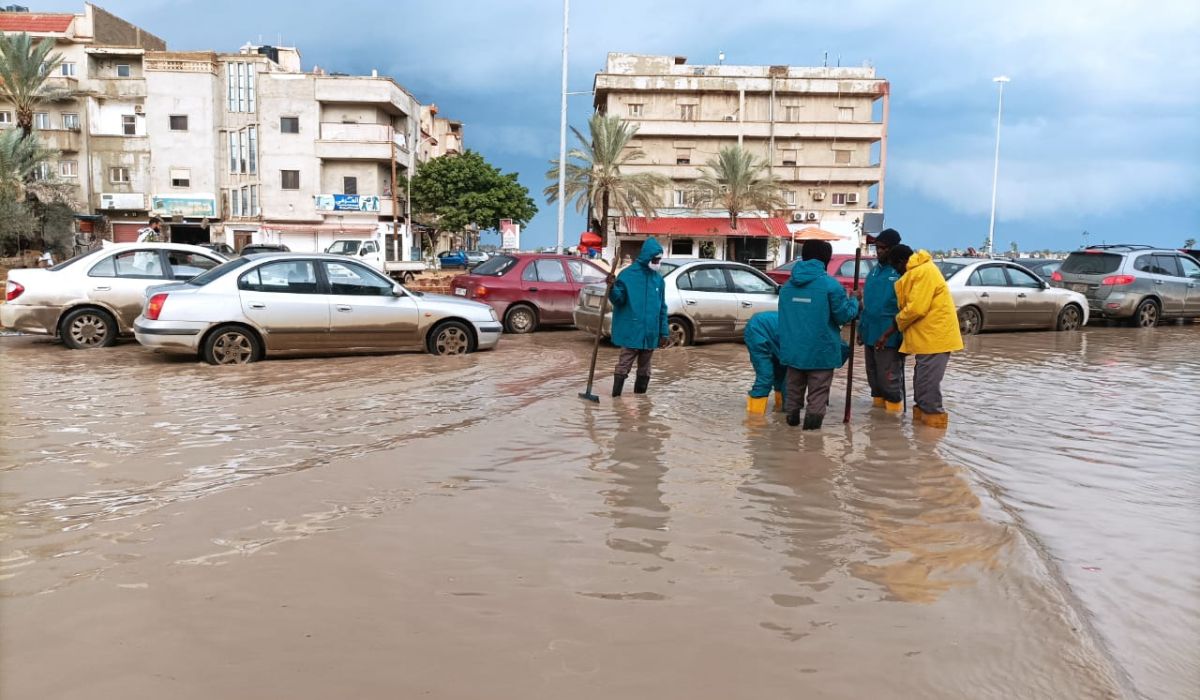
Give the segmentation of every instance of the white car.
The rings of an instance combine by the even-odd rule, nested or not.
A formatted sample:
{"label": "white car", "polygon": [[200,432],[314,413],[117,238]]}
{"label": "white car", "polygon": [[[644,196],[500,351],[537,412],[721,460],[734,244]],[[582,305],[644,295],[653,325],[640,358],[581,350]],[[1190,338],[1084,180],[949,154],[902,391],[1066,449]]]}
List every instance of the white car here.
{"label": "white car", "polygon": [[148,242],[110,245],[73,258],[46,269],[15,269],[9,271],[6,287],[6,303],[0,307],[0,325],[23,332],[60,337],[67,346],[74,349],[97,348],[112,345],[120,334],[132,333],[134,320],[141,311],[147,287],[167,282],[188,280],[225,262],[227,258],[219,253],[198,246]]}
{"label": "white car", "polygon": [[421,348],[435,355],[463,354],[496,347],[503,329],[490,305],[453,297],[409,291],[367,265],[341,255],[287,253],[249,255],[230,261],[186,283],[147,289],[143,313],[134,322],[135,337],[143,346],[169,353],[195,355],[212,364],[245,364],[271,355],[293,353],[312,354],[395,351]]}
{"label": "white car", "polygon": [[947,280],[958,311],[960,330],[964,336],[984,331],[1010,329],[1071,331],[1086,325],[1089,319],[1089,306],[1085,296],[1077,292],[1053,287],[1021,265],[1001,260],[970,258],[947,258],[934,262]]}

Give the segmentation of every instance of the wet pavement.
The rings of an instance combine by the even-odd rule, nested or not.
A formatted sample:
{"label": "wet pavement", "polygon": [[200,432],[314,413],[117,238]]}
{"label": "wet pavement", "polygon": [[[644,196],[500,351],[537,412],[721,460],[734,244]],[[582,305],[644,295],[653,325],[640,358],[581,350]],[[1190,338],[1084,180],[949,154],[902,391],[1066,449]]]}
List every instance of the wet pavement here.
{"label": "wet pavement", "polygon": [[[752,376],[742,345],[705,346],[658,353],[651,395],[589,405],[577,399],[591,344],[572,331],[505,338],[496,352],[455,359],[413,355],[274,361],[241,368],[216,368],[150,355],[134,344],[77,353],[29,337],[0,337],[0,387],[4,400],[0,461],[0,697],[6,698],[842,698],[1186,698],[1200,687],[1200,477],[1198,326],[979,336],[952,362],[945,388],[952,424],[945,434],[873,410],[860,394],[849,428],[835,421],[845,393],[839,376],[829,425],[818,435],[787,428],[779,415],[747,420],[743,398]],[[604,349],[600,365],[611,367],[616,350]]]}

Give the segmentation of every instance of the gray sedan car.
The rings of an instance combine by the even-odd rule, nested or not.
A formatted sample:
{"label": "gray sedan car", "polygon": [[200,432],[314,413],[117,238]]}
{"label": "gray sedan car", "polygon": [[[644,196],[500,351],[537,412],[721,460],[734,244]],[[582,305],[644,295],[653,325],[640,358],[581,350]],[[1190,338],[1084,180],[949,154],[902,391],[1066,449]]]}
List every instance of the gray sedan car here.
{"label": "gray sedan car", "polygon": [[197,355],[211,364],[245,364],[272,355],[294,353],[310,354],[372,352],[423,349],[434,355],[454,355],[496,347],[503,329],[489,305],[463,299],[409,291],[364,264],[341,255],[280,253],[252,255],[232,260],[184,284],[155,287],[147,290],[144,311],[133,324],[137,339],[143,346],[170,353]]}
{"label": "gray sedan car", "polygon": [[9,271],[6,289],[6,303],[0,307],[0,325],[23,332],[60,337],[67,346],[74,349],[97,348],[112,345],[119,335],[132,333],[134,320],[141,311],[147,287],[167,282],[188,280],[227,261],[220,253],[197,246],[165,243],[132,243],[111,245],[76,257],[47,269],[15,269]]}
{"label": "gray sedan car", "polygon": [[[696,342],[738,340],[742,338],[746,322],[757,312],[776,310],[778,305],[778,285],[763,273],[749,265],[728,261],[688,259],[663,259],[660,272],[665,281],[671,345],[675,346],[690,345]],[[600,309],[605,286],[593,283],[580,290],[573,318],[577,327],[594,333],[600,320]],[[611,312],[604,317],[603,333],[608,338],[611,334]]]}
{"label": "gray sedan car", "polygon": [[1002,260],[967,258],[948,258],[935,262],[946,279],[957,308],[961,334],[970,335],[983,331],[1020,329],[1072,331],[1086,324],[1089,316],[1087,299],[1081,294],[1068,290],[1054,288],[1022,266]]}

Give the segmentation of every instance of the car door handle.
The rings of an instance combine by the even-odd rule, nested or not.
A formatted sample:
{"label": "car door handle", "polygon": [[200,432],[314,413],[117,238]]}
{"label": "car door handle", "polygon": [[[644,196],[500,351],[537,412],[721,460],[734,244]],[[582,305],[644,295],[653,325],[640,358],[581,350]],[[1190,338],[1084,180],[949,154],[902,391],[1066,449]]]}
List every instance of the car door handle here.
{"label": "car door handle", "polygon": [[747,301],[742,301],[740,305],[744,308],[751,308],[754,306],[753,302]]}
{"label": "car door handle", "polygon": [[990,297],[990,294],[986,292],[984,292],[980,294],[981,299],[982,298],[986,298]]}
{"label": "car door handle", "polygon": [[1154,283],[1156,285],[1161,285],[1165,283],[1161,280],[1155,280]]}
{"label": "car door handle", "polygon": [[686,305],[696,305],[697,301],[693,299],[686,299],[685,302]]}
{"label": "car door handle", "polygon": [[109,291],[111,290],[111,286],[96,286],[95,288],[94,286],[94,291]]}
{"label": "car door handle", "polygon": [[537,287],[531,287],[527,289],[527,291],[532,292],[537,292],[541,290]]}
{"label": "car door handle", "polygon": [[1016,296],[1019,298],[1025,298],[1028,296],[1024,293],[1020,293]]}
{"label": "car door handle", "polygon": [[336,305],[337,311],[342,312],[352,312],[353,310],[352,306],[348,305]]}
{"label": "car door handle", "polygon": [[265,309],[266,305],[263,303],[249,303],[249,307],[255,309]]}

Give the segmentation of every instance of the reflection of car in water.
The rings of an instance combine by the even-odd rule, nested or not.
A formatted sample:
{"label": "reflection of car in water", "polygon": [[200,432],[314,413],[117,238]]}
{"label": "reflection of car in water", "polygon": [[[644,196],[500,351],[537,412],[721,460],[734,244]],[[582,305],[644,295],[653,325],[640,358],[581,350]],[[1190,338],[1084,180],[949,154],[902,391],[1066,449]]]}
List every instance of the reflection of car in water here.
{"label": "reflection of car in water", "polygon": [[454,294],[489,304],[504,322],[506,330],[511,333],[529,333],[542,326],[568,325],[574,322],[572,312],[578,292],[584,285],[603,281],[607,274],[591,263],[580,258],[549,254],[500,254],[475,267],[469,274],[456,276],[450,283]]}
{"label": "reflection of car in water", "polygon": [[107,246],[81,255],[47,269],[18,269],[9,271],[6,289],[6,304],[0,307],[0,325],[24,332],[59,337],[69,347],[77,349],[110,346],[122,334],[131,334],[133,321],[140,312],[146,288],[169,281],[186,281],[227,260],[214,251],[197,246],[165,243],[128,243]]}
{"label": "reflection of car in water", "polygon": [[969,335],[989,330],[1016,329],[1074,331],[1087,323],[1089,316],[1087,300],[1084,296],[1072,291],[1054,288],[1021,265],[1002,260],[967,258],[948,258],[934,262],[946,279],[956,305],[962,334]]}
{"label": "reflection of car in water", "polygon": [[375,352],[420,349],[436,355],[462,354],[495,347],[503,330],[490,306],[463,299],[408,291],[369,266],[343,256],[315,254],[276,254],[241,257],[182,284],[159,286],[147,291],[142,315],[134,323],[136,337],[144,346],[172,353],[198,355],[210,364],[242,364],[285,353]]}
{"label": "reflection of car in water", "polygon": [[[704,341],[740,340],[747,322],[756,312],[776,310],[778,303],[778,285],[763,273],[749,265],[728,261],[685,259],[663,259],[659,273],[664,277],[671,345],[678,346]],[[600,310],[605,288],[603,284],[586,285],[580,293],[574,312],[575,325],[594,334],[600,321]],[[603,332],[606,337],[611,335],[611,311],[603,318]]]}
{"label": "reflection of car in water", "polygon": [[1076,291],[1086,296],[1093,317],[1124,320],[1140,327],[1154,327],[1163,319],[1200,318],[1200,260],[1173,250],[1141,245],[1102,245],[1070,253],[1051,280],[1055,286]]}

